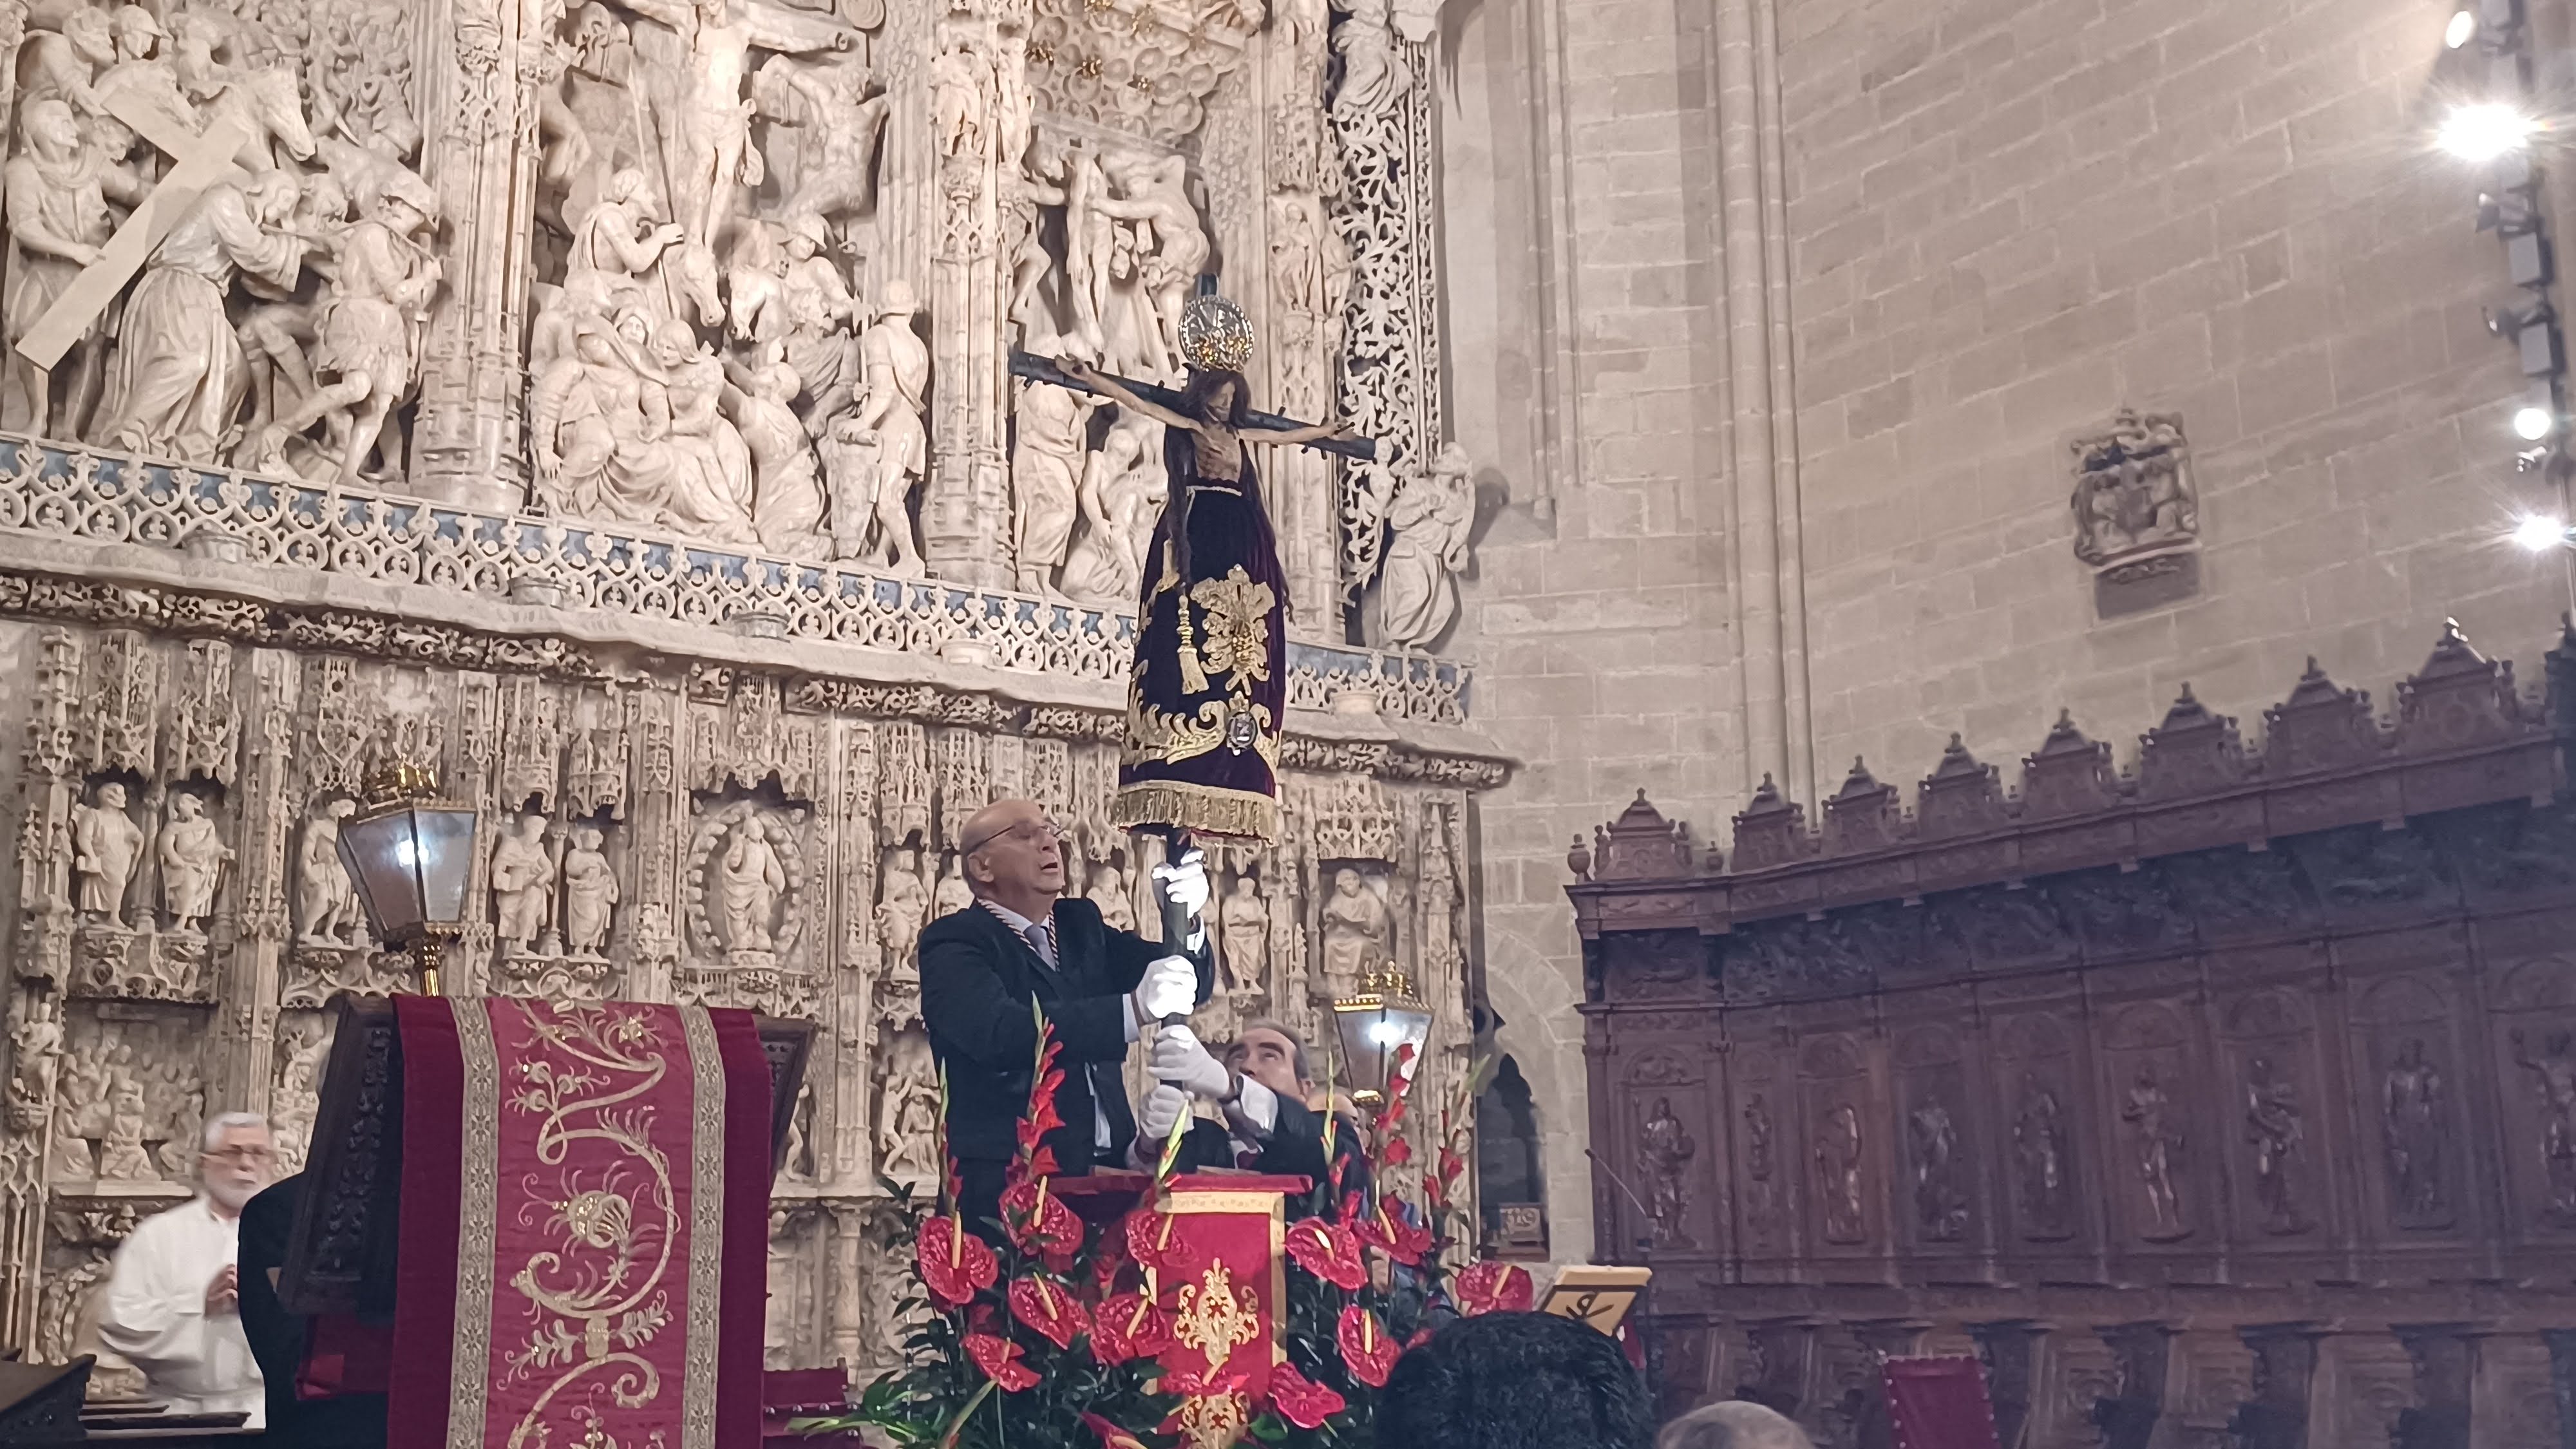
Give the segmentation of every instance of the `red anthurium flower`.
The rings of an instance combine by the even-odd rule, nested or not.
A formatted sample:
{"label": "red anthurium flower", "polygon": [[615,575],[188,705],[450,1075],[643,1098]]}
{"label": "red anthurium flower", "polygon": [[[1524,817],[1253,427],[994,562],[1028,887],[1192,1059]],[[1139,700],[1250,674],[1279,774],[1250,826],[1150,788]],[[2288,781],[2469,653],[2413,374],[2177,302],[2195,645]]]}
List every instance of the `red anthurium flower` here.
{"label": "red anthurium flower", "polygon": [[1063,1350],[1071,1347],[1074,1338],[1089,1326],[1079,1303],[1060,1287],[1042,1278],[1016,1278],[1008,1285],[1007,1298],[1013,1317]]}
{"label": "red anthurium flower", "polygon": [[1081,1248],[1083,1228],[1075,1213],[1048,1188],[1048,1178],[1032,1177],[1016,1182],[1001,1195],[1000,1204],[1003,1221],[1013,1242],[1024,1253],[1035,1255],[1071,1253]]}
{"label": "red anthurium flower", "polygon": [[1299,1429],[1310,1430],[1319,1429],[1326,1420],[1346,1407],[1346,1400],[1335,1390],[1306,1379],[1292,1364],[1280,1363],[1273,1368],[1270,1389],[1270,1405],[1287,1421]]}
{"label": "red anthurium flower", "polygon": [[935,1301],[944,1309],[954,1309],[971,1301],[979,1290],[990,1287],[998,1280],[998,1263],[990,1247],[964,1229],[955,1217],[937,1214],[924,1220],[916,1241],[916,1263],[921,1279]]}
{"label": "red anthurium flower", "polygon": [[1139,1294],[1122,1294],[1103,1301],[1093,1315],[1091,1343],[1094,1356],[1105,1368],[1137,1358],[1156,1357],[1172,1348],[1175,1342],[1171,1314]]}
{"label": "red anthurium flower", "polygon": [[1395,1261],[1410,1266],[1417,1266],[1431,1246],[1431,1234],[1427,1228],[1415,1226],[1390,1210],[1382,1199],[1371,1211],[1361,1217],[1355,1225],[1355,1231],[1361,1241],[1382,1251]]}
{"label": "red anthurium flower", "polygon": [[1181,1235],[1173,1217],[1147,1209],[1139,1209],[1126,1219],[1125,1234],[1128,1252],[1142,1266],[1170,1279],[1189,1276],[1197,1266],[1197,1255]]}
{"label": "red anthurium flower", "polygon": [[1427,1326],[1417,1329],[1405,1342],[1404,1348],[1408,1351],[1429,1341],[1433,1336],[1433,1330]]}
{"label": "red anthurium flower", "polygon": [[1526,1312],[1532,1307],[1535,1285],[1527,1270],[1514,1264],[1485,1260],[1468,1265],[1457,1274],[1452,1285],[1453,1293],[1464,1315],[1471,1317],[1493,1312]]}
{"label": "red anthurium flower", "polygon": [[1383,1388],[1403,1346],[1384,1329],[1367,1309],[1353,1304],[1342,1311],[1335,1336],[1345,1364],[1355,1379],[1373,1388]]}
{"label": "red anthurium flower", "polygon": [[967,1334],[962,1341],[967,1354],[1002,1391],[1014,1393],[1032,1387],[1040,1381],[1040,1375],[1020,1362],[1022,1348],[1006,1339],[986,1334]]}
{"label": "red anthurium flower", "polygon": [[1092,1412],[1083,1412],[1079,1416],[1081,1422],[1098,1436],[1104,1449],[1147,1449],[1146,1445],[1136,1436],[1102,1416]]}
{"label": "red anthurium flower", "polygon": [[1348,1292],[1361,1288],[1366,1276],[1358,1239],[1346,1225],[1317,1218],[1307,1218],[1291,1226],[1286,1233],[1286,1248],[1291,1259],[1309,1274]]}

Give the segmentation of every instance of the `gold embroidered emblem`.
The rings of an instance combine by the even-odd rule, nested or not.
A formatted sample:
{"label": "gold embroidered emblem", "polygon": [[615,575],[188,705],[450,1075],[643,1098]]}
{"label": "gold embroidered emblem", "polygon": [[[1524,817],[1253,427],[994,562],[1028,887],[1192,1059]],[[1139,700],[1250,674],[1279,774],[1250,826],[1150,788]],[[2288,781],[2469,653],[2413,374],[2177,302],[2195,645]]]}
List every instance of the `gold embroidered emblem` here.
{"label": "gold embroidered emblem", "polygon": [[1210,1375],[1220,1368],[1236,1348],[1258,1340],[1260,1316],[1258,1295],[1248,1287],[1238,1290],[1228,1267],[1220,1261],[1211,1263],[1199,1283],[1181,1285],[1178,1291],[1175,1336],[1178,1342],[1205,1355]]}
{"label": "gold embroidered emblem", "polygon": [[1188,597],[1202,612],[1201,657],[1210,675],[1236,675],[1245,682],[1268,679],[1269,613],[1277,598],[1270,585],[1254,582],[1239,564],[1223,578],[1202,580],[1192,586]]}
{"label": "gold embroidered emblem", "polygon": [[1212,1396],[1194,1396],[1185,1400],[1179,1412],[1178,1423],[1183,1443],[1191,1449],[1226,1449],[1241,1437],[1249,1422],[1247,1397],[1236,1392]]}

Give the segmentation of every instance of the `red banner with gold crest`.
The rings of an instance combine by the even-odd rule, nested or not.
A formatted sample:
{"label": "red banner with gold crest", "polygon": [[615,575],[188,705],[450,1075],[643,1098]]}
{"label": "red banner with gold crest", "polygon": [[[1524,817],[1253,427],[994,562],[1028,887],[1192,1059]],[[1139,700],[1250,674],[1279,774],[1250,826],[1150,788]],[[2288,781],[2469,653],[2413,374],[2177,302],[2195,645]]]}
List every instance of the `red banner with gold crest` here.
{"label": "red banner with gold crest", "polygon": [[411,998],[396,1001],[403,1053],[402,1205],[389,1449],[501,1449],[547,1443],[706,1449],[758,1441],[769,1171],[769,1072],[749,1013],[629,1003]]}

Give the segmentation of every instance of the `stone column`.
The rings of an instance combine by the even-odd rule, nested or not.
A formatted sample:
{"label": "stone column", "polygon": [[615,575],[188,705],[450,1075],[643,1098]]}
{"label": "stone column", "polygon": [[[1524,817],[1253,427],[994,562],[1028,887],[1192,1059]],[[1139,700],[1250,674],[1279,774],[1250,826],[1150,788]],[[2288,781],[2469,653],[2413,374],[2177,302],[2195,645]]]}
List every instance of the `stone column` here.
{"label": "stone column", "polygon": [[524,435],[525,343],[538,149],[536,83],[550,63],[547,32],[561,0],[428,0],[416,26],[415,84],[425,139],[421,170],[439,196],[444,279],[423,340],[419,400],[409,467],[412,490],[433,499],[491,511],[515,511],[526,494]]}
{"label": "stone column", "polygon": [[991,588],[1008,587],[1007,362],[1004,333],[1010,276],[1000,241],[1004,186],[1018,184],[1019,161],[1028,146],[1033,102],[1027,76],[1028,0],[971,0],[932,26],[930,80],[933,233],[928,297],[932,361],[931,453],[920,513],[924,557],[931,573],[953,582]]}
{"label": "stone column", "polygon": [[1736,584],[1745,739],[1745,789],[1750,794],[1766,774],[1794,801],[1818,799],[1809,720],[1799,493],[1788,324],[1785,208],[1774,0],[1719,0],[1714,33],[1725,303],[1732,423]]}

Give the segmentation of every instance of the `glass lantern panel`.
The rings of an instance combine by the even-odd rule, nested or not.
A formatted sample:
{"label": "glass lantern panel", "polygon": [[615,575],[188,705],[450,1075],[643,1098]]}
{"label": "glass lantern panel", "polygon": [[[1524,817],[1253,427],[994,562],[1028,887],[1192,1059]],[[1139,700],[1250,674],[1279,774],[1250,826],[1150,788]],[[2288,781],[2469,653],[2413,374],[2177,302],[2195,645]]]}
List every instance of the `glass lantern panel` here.
{"label": "glass lantern panel", "polygon": [[419,849],[423,913],[427,921],[448,926],[462,922],[471,868],[476,820],[474,810],[459,807],[423,805],[412,809]]}
{"label": "glass lantern panel", "polygon": [[416,934],[423,918],[411,812],[398,810],[380,816],[350,820],[341,827],[338,849],[373,929],[382,940],[398,944]]}

